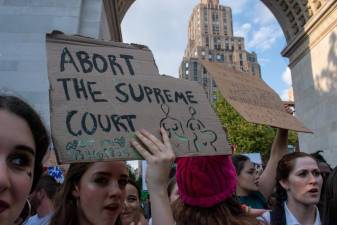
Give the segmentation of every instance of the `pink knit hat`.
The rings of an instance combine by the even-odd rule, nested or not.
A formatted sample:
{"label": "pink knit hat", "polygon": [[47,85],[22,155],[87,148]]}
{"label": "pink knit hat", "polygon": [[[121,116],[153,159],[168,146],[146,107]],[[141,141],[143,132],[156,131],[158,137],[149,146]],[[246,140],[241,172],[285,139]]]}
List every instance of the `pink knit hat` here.
{"label": "pink knit hat", "polygon": [[211,207],[231,197],[236,189],[236,172],[231,159],[231,155],[221,156],[213,156],[191,157],[185,157],[177,159],[177,164],[176,177],[180,198],[185,203],[189,205],[203,207]]}

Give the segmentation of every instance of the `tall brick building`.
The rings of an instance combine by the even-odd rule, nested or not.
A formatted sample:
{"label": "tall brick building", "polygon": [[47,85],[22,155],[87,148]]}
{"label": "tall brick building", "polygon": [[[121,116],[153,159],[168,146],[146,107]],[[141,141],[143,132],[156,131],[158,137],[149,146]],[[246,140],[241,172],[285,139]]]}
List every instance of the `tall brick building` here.
{"label": "tall brick building", "polygon": [[215,100],[216,84],[209,76],[205,70],[198,61],[200,59],[205,59],[211,61],[219,62],[231,66],[240,71],[246,72],[247,75],[254,76],[257,78],[261,78],[260,66],[257,61],[257,56],[254,52],[250,53],[245,48],[245,42],[243,37],[238,37],[234,36],[233,31],[232,13],[231,8],[219,4],[219,0],[201,0],[199,4],[194,7],[189,23],[188,32],[188,41],[183,60],[179,70],[179,76],[183,79],[194,80],[203,85],[212,103]]}

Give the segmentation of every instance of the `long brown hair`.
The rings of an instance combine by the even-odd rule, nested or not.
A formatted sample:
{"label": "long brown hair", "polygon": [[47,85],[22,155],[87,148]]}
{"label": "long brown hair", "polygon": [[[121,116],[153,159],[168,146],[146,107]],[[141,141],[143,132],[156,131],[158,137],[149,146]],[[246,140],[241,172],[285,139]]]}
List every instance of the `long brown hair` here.
{"label": "long brown hair", "polygon": [[254,225],[263,224],[263,222],[258,221],[256,218],[245,213],[242,209],[239,203],[232,197],[213,206],[208,208],[191,206],[184,203],[178,198],[173,204],[173,212],[177,225],[233,225]]}
{"label": "long brown hair", "polygon": [[78,163],[74,164],[71,164],[67,173],[62,187],[59,193],[56,198],[55,205],[55,212],[49,224],[50,225],[79,225],[77,199],[73,196],[72,192],[77,184],[78,184],[80,180],[83,175],[89,168],[93,163]]}

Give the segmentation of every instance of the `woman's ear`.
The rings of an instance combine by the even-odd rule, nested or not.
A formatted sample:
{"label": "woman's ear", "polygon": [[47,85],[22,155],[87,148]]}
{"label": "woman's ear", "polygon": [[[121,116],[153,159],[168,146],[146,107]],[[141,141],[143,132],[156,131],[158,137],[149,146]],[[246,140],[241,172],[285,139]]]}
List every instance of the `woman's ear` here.
{"label": "woman's ear", "polygon": [[72,194],[75,198],[79,198],[80,196],[80,191],[78,185],[75,185],[73,191],[72,189]]}
{"label": "woman's ear", "polygon": [[287,191],[289,190],[289,184],[287,180],[280,180],[279,183],[282,187],[283,188]]}

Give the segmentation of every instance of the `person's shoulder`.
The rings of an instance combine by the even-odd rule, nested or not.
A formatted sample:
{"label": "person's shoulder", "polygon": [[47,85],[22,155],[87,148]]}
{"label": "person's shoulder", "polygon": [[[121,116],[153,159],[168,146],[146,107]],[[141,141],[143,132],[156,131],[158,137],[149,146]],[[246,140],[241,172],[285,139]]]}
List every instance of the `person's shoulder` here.
{"label": "person's shoulder", "polygon": [[36,214],[32,216],[27,219],[23,224],[24,225],[29,225],[34,224],[37,219],[37,214]]}
{"label": "person's shoulder", "polygon": [[269,224],[270,224],[271,219],[270,212],[271,211],[268,211],[264,213],[263,212],[262,216],[257,218],[258,220],[263,221]]}

